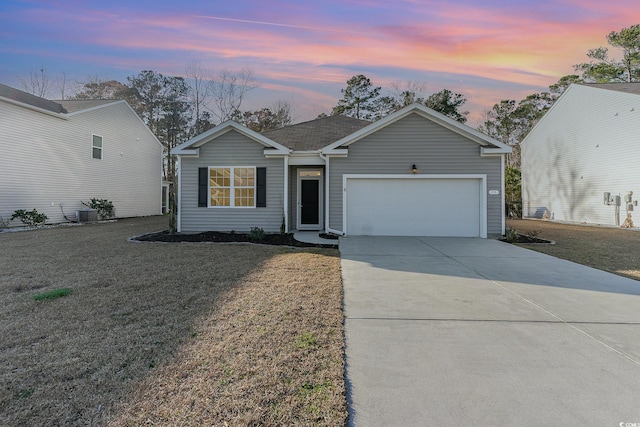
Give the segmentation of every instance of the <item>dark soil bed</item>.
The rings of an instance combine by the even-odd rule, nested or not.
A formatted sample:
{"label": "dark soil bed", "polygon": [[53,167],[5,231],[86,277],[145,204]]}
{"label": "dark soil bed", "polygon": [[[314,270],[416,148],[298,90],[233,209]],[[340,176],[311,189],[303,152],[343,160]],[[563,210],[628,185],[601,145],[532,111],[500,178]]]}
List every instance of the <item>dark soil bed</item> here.
{"label": "dark soil bed", "polygon": [[295,240],[292,233],[278,234],[266,234],[263,239],[259,240],[251,239],[248,234],[236,233],[228,233],[211,231],[194,234],[186,234],[178,233],[170,234],[166,231],[138,236],[132,239],[137,241],[152,242],[166,242],[170,243],[179,242],[242,242],[300,247],[337,248],[337,244],[317,244],[302,242]]}
{"label": "dark soil bed", "polygon": [[548,244],[555,244],[555,242],[550,240],[543,239],[523,234],[518,234],[518,238],[516,240],[512,240],[502,239],[500,240],[509,243],[520,243],[531,244],[535,243]]}

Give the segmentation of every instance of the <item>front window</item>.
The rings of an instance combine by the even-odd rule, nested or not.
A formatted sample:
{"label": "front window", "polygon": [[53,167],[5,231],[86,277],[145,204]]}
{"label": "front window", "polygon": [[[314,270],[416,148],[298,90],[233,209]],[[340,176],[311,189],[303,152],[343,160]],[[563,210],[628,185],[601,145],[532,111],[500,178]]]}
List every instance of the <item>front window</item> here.
{"label": "front window", "polygon": [[209,169],[209,181],[210,207],[255,207],[255,167],[213,167]]}

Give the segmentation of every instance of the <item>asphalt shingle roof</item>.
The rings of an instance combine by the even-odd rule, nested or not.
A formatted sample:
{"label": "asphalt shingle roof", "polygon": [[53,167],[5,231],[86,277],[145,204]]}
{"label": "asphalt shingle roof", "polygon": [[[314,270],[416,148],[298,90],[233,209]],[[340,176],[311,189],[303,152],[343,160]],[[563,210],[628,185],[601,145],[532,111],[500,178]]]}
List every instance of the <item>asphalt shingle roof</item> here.
{"label": "asphalt shingle roof", "polygon": [[640,83],[605,83],[601,84],[584,84],[588,87],[593,87],[610,90],[640,95]]}
{"label": "asphalt shingle roof", "polygon": [[28,93],[11,87],[0,83],[0,97],[4,97],[12,100],[56,113],[65,113],[67,112],[61,104]]}
{"label": "asphalt shingle roof", "polygon": [[341,115],[334,115],[277,129],[266,131],[261,134],[266,137],[295,151],[312,151],[321,149],[334,142],[363,128],[372,122],[357,119]]}

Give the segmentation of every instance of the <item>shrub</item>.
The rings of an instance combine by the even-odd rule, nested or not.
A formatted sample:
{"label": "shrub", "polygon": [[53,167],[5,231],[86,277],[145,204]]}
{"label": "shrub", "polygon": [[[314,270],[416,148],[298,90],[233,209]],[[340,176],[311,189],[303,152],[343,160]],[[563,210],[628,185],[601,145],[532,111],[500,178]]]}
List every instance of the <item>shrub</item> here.
{"label": "shrub", "polygon": [[28,226],[36,226],[45,223],[48,218],[46,214],[40,213],[35,209],[28,211],[20,209],[15,211],[10,220],[18,219],[24,224]]}
{"label": "shrub", "polygon": [[266,234],[262,228],[260,227],[252,227],[248,235],[250,240],[255,241],[261,241],[265,239]]}
{"label": "shrub", "polygon": [[97,210],[97,213],[100,219],[110,219],[115,217],[115,209],[112,202],[106,199],[100,199],[92,198],[89,203],[81,202],[84,206]]}
{"label": "shrub", "polygon": [[519,236],[518,232],[514,229],[509,227],[510,228],[506,228],[505,233],[505,240],[510,243],[512,243],[518,241],[519,237]]}

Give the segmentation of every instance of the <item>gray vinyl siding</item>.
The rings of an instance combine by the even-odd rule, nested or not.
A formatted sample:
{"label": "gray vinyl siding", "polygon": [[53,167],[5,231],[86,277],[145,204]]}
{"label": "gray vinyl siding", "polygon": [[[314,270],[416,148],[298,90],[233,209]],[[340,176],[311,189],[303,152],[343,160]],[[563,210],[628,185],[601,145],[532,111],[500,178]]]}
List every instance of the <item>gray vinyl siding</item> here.
{"label": "gray vinyl siding", "polygon": [[[264,146],[233,130],[232,130],[199,147],[199,158],[184,157],[180,159],[181,189],[181,232],[224,231],[248,232],[253,227],[261,227],[266,232],[274,233],[280,231],[284,213],[283,207],[284,197],[284,160],[280,158],[267,159],[264,155]],[[266,208],[218,208],[198,207],[198,169],[202,167],[214,167],[245,166],[266,167]]]}
{"label": "gray vinyl siding", "polygon": [[[343,227],[343,174],[409,174],[414,163],[421,174],[485,174],[487,178],[487,192],[491,190],[501,190],[499,195],[487,195],[487,234],[492,235],[502,234],[502,213],[501,160],[499,156],[489,157],[481,157],[479,144],[464,137],[417,114],[412,114],[348,146],[348,158],[330,158],[329,174],[330,196],[329,206],[330,216],[330,228],[341,231]],[[465,201],[461,200],[460,205],[463,210]]]}
{"label": "gray vinyl siding", "polygon": [[[92,198],[107,199],[113,202],[117,217],[159,215],[161,211],[162,147],[126,103],[120,102],[66,116],[66,120],[27,108],[0,101],[0,216],[7,220],[16,209],[37,210],[48,215],[48,223],[65,222],[60,203],[67,217],[75,216],[75,211],[86,207],[80,201],[88,202]],[[103,136],[103,160],[92,159],[92,134]],[[22,225],[17,219],[10,225]]]}
{"label": "gray vinyl siding", "polygon": [[578,85],[572,85],[522,143],[522,188],[524,216],[541,218],[545,209],[552,219],[561,221],[616,225],[615,207],[603,204],[603,192],[622,197],[623,203],[618,216],[621,224],[626,217],[626,207],[623,199],[627,192],[633,191],[635,201],[640,199],[640,145],[637,140],[640,133],[640,95]]}

